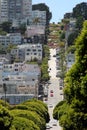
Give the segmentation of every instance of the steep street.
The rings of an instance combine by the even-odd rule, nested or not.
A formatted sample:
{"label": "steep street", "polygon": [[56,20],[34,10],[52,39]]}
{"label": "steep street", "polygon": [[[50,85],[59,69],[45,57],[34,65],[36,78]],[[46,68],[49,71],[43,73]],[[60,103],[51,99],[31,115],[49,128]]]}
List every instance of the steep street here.
{"label": "steep street", "polygon": [[[62,90],[59,89],[59,78],[56,77],[57,70],[56,69],[56,57],[53,56],[56,54],[56,50],[54,49],[50,49],[50,60],[48,61],[49,67],[49,71],[50,69],[49,75],[51,76],[50,81],[50,85],[48,87],[48,101],[47,101],[49,113],[50,115],[50,120],[49,125],[52,127],[51,130],[61,130],[61,126],[60,128],[58,121],[54,120],[52,116],[54,107],[55,107],[57,103],[59,103],[62,99],[63,101],[63,95],[61,95],[62,91]],[[53,123],[58,122],[55,124]]]}

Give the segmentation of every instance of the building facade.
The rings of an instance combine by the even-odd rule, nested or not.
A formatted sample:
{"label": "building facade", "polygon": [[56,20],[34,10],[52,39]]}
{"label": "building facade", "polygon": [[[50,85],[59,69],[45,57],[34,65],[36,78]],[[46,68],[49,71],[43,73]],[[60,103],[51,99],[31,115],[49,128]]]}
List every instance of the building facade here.
{"label": "building facade", "polygon": [[32,24],[36,25],[40,25],[45,26],[46,24],[46,11],[34,10],[32,12]]}
{"label": "building facade", "polygon": [[14,20],[18,23],[27,22],[25,23],[29,22],[30,18],[31,20],[32,14],[32,0],[0,0],[0,21],[1,23],[6,21],[10,21],[13,22]]}
{"label": "building facade", "polygon": [[42,56],[43,50],[42,52],[43,48],[42,50],[42,44],[22,44],[24,45],[19,45],[16,49],[12,49],[11,51],[11,55],[14,56],[16,57],[14,58],[16,58],[23,61],[28,61],[35,60],[42,61]]}
{"label": "building facade", "polygon": [[8,21],[8,1],[6,0],[0,0],[0,23],[7,21]]}
{"label": "building facade", "polygon": [[22,37],[20,33],[10,33],[6,35],[0,35],[0,45],[4,45],[2,46],[6,47],[10,44],[17,45],[21,44],[22,40]]}
{"label": "building facade", "polygon": [[18,104],[24,101],[35,97],[36,98],[38,98],[38,93],[39,81],[39,77],[41,74],[39,66],[36,64],[25,64],[23,61],[22,63],[6,64],[2,64],[2,66],[0,72],[0,98],[3,99],[5,98],[5,92],[3,86],[4,88],[3,84],[5,84],[6,90],[6,100],[11,104]]}

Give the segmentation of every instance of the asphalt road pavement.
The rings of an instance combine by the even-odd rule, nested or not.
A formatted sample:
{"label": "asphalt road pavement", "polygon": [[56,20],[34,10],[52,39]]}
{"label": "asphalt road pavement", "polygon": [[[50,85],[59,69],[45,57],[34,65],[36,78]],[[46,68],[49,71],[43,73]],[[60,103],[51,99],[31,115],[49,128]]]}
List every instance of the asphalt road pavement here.
{"label": "asphalt road pavement", "polygon": [[[56,105],[61,101],[63,100],[63,95],[60,94],[63,93],[61,89],[60,91],[59,82],[60,79],[56,77],[57,70],[56,69],[56,56],[55,58],[56,53],[56,49],[50,49],[50,60],[48,61],[49,69],[49,74],[51,78],[50,79],[50,84],[48,86],[48,100],[45,102],[47,103],[50,116],[50,122],[48,124],[52,127],[49,129],[54,130],[61,130],[63,129],[59,126],[59,122],[53,119],[53,110]],[[55,122],[52,122],[53,121]],[[58,123],[55,123],[56,122]]]}

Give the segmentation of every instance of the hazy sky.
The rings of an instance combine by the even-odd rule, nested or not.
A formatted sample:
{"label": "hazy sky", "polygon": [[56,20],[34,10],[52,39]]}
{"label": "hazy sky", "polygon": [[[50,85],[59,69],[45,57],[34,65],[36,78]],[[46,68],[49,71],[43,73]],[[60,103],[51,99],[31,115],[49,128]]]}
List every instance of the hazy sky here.
{"label": "hazy sky", "polygon": [[49,7],[50,11],[51,13],[52,11],[52,17],[51,22],[57,22],[61,21],[62,17],[63,19],[64,14],[68,12],[72,12],[72,9],[78,4],[83,2],[87,2],[87,0],[32,0],[32,4],[44,3]]}

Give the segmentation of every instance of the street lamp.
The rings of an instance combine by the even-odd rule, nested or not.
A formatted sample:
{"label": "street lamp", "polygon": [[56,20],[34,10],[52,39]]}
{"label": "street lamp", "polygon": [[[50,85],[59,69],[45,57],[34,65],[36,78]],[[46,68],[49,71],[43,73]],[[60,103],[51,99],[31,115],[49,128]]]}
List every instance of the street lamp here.
{"label": "street lamp", "polygon": [[6,83],[3,83],[3,88],[5,95],[5,107],[6,105],[6,92],[7,90]]}

